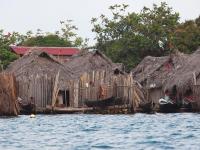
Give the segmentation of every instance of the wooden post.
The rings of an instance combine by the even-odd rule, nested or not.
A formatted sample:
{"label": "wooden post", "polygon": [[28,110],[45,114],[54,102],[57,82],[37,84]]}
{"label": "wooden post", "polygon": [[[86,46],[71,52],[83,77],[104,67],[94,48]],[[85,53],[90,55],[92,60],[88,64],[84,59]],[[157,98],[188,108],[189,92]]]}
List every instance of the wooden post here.
{"label": "wooden post", "polygon": [[198,84],[197,83],[196,79],[196,75],[194,71],[193,73],[193,77],[194,85]]}
{"label": "wooden post", "polygon": [[53,92],[52,97],[52,107],[54,107],[54,105],[55,105],[58,94],[59,90],[58,86],[59,78],[60,71],[58,71],[58,74],[57,74],[55,79]]}

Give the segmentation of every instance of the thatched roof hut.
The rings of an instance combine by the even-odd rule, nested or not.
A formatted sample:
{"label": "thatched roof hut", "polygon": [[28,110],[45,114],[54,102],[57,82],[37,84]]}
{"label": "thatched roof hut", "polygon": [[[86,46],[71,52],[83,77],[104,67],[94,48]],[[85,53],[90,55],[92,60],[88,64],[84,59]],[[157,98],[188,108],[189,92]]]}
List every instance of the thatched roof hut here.
{"label": "thatched roof hut", "polygon": [[[183,95],[187,92],[185,91],[192,89],[193,85],[195,84],[200,85],[200,66],[199,68],[200,62],[200,47],[197,51],[190,55],[189,56],[183,67],[179,68],[181,69],[176,70],[176,72],[166,80],[165,84],[164,89],[172,90],[174,86],[176,89],[179,95]],[[194,83],[194,76],[196,79],[196,83]]]}
{"label": "thatched roof hut", "polygon": [[[43,51],[35,49],[32,49],[32,50],[26,53],[26,54],[9,65],[6,71],[7,72],[13,73],[16,77],[18,93],[19,97],[23,99],[23,103],[28,103],[33,100],[36,106],[36,111],[39,111],[44,109],[47,105],[51,105],[52,101],[53,90],[56,83],[56,86],[59,90],[61,96],[60,96],[63,101],[63,103],[67,103],[63,100],[68,100],[67,95],[67,91],[68,91],[70,87],[69,80],[73,79],[74,77],[72,71],[61,63],[54,57],[50,55]],[[55,84],[55,78],[59,73],[59,79]]]}
{"label": "thatched roof hut", "polygon": [[12,74],[8,74],[2,73],[0,75],[0,107],[0,117],[1,115],[12,116],[17,116],[19,113],[19,107],[17,101],[16,83],[15,78]]}
{"label": "thatched roof hut", "polygon": [[79,54],[72,57],[71,60],[65,63],[65,66],[71,69],[76,76],[79,77],[84,73],[86,72],[90,72],[96,70],[104,70],[108,72],[114,72],[117,68],[120,72],[122,69],[122,64],[116,63],[114,63],[107,57],[102,53],[99,51],[93,51],[91,52],[85,52],[79,53]]}
{"label": "thatched roof hut", "polygon": [[155,57],[149,56],[145,57],[141,63],[135,68],[132,71],[133,78],[139,82],[147,88],[163,87],[162,86],[166,79],[176,72],[178,70],[184,66],[188,58],[188,54],[184,54],[178,51],[175,51],[177,52],[170,54],[172,55],[161,57]]}
{"label": "thatched roof hut", "polygon": [[54,78],[58,72],[60,72],[60,76],[59,78],[60,84],[60,88],[64,88],[66,86],[64,83],[64,81],[68,80],[73,78],[73,74],[70,68],[66,67],[56,59],[56,58],[49,54],[43,51],[35,49],[32,49],[32,50],[28,52],[22,57],[11,63],[8,67],[6,71],[9,72],[13,73],[16,77],[17,81],[24,80],[24,78],[28,78],[32,77],[48,75],[48,77],[52,77]]}
{"label": "thatched roof hut", "polygon": [[158,103],[159,98],[161,98],[164,94],[164,92],[163,85],[166,84],[166,80],[169,78],[176,72],[180,69],[183,68],[187,61],[188,57],[189,56],[178,51],[175,51],[177,52],[170,54],[172,55],[161,57],[153,57],[149,56],[145,57],[141,63],[135,68],[132,71],[133,78],[141,83],[144,87],[145,88],[149,90],[150,99],[154,100],[155,103]]}

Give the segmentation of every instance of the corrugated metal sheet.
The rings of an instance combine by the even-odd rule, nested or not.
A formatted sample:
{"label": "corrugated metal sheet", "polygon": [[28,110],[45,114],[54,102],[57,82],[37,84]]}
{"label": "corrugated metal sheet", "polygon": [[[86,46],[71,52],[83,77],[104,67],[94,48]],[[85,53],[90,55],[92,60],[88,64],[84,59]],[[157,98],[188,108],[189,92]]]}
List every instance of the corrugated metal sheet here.
{"label": "corrugated metal sheet", "polygon": [[36,49],[36,48],[46,52],[49,54],[54,55],[60,56],[58,55],[65,56],[71,56],[75,54],[79,53],[80,50],[78,48],[66,47],[32,47],[16,46],[11,46],[11,50],[15,52],[16,54],[20,55],[24,55],[25,53],[31,49]]}

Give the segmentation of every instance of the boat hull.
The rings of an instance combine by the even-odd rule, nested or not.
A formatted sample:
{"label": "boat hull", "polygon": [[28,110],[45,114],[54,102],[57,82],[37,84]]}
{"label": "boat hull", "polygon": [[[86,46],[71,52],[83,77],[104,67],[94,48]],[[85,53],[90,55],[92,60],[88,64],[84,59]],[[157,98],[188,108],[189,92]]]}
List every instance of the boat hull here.
{"label": "boat hull", "polygon": [[35,113],[35,105],[30,103],[28,104],[19,104],[20,108],[20,114],[28,115],[34,113]]}
{"label": "boat hull", "polygon": [[116,105],[120,105],[123,104],[122,99],[119,99],[112,97],[109,98],[101,100],[85,100],[85,104],[89,107],[104,107]]}
{"label": "boat hull", "polygon": [[173,104],[167,103],[169,104],[160,104],[159,107],[159,112],[166,113],[171,113],[178,112],[179,107],[178,106],[177,104]]}
{"label": "boat hull", "polygon": [[141,112],[146,113],[153,113],[153,107],[152,102],[147,102],[149,103],[140,104],[139,107],[141,108]]}

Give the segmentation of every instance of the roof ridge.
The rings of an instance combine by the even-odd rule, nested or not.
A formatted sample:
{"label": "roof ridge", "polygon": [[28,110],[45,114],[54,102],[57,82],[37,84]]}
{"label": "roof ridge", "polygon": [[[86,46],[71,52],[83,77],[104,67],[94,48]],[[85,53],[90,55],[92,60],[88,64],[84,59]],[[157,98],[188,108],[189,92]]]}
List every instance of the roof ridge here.
{"label": "roof ridge", "polygon": [[13,48],[11,47],[16,47],[20,48],[18,47],[25,48],[75,48],[80,50],[80,48],[76,47],[64,47],[50,46],[22,46],[12,45],[9,47]]}

